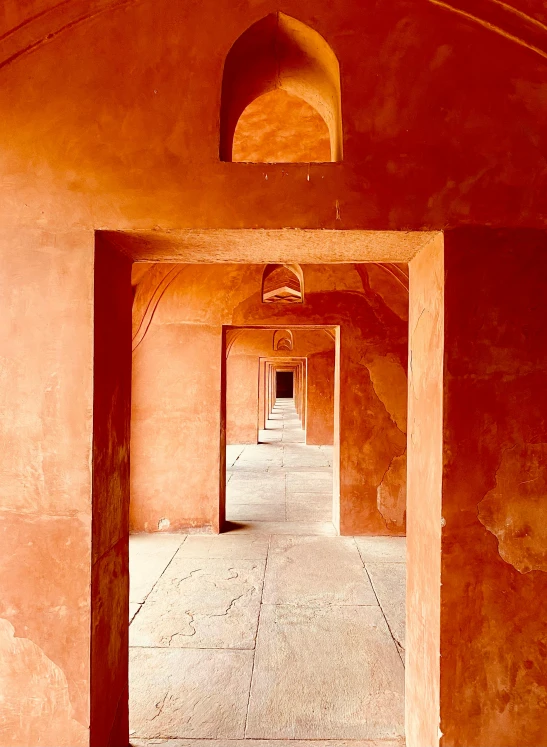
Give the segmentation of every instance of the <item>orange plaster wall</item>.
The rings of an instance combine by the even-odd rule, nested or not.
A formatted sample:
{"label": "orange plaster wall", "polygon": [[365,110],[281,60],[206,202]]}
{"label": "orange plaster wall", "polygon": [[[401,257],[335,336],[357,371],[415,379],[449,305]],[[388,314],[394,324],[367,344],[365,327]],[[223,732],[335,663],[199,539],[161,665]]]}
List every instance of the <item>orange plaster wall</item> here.
{"label": "orange plaster wall", "polygon": [[258,440],[258,408],[259,386],[259,357],[255,355],[248,355],[242,350],[238,349],[237,354],[235,350],[228,358],[226,368],[227,383],[226,402],[227,423],[226,428],[226,440],[228,444],[256,444]]}
{"label": "orange plaster wall", "polygon": [[[341,326],[341,523],[343,534],[403,534],[405,530],[405,475],[400,463],[406,453],[406,386],[407,322],[398,315],[389,296],[406,298],[406,290],[395,283],[381,291],[372,289],[366,265],[303,265],[306,289],[304,305],[262,304],[260,292],[263,267],[259,265],[184,265],[162,294],[147,332],[133,356],[132,481],[131,528],[138,531],[214,527],[219,524],[217,515],[220,455],[221,325],[273,325],[285,328],[302,324]],[[135,307],[143,308],[155,292],[154,266],[137,285]]]}
{"label": "orange plaster wall", "polygon": [[442,531],[441,676],[441,745],[532,747],[547,744],[546,696],[547,680],[547,618],[544,611],[547,594],[546,530],[547,524],[547,345],[545,277],[547,273],[547,237],[544,232],[462,229],[445,234],[445,354],[443,515],[446,525]]}
{"label": "orange plaster wall", "polygon": [[[530,22],[516,13],[498,13],[492,25],[501,24],[506,36],[436,3],[394,0],[377,14],[353,0],[292,0],[283,10],[325,37],[340,62],[345,156],[340,164],[282,164],[270,166],[222,163],[218,161],[220,96],[224,61],[233,43],[253,23],[279,8],[269,0],[235,4],[227,0],[175,3],[170,0],[100,0],[92,9],[82,0],[61,3],[50,0],[9,1],[0,12],[0,112],[1,178],[7,187],[0,211],[0,225],[33,225],[123,228],[237,227],[440,228],[461,224],[546,225],[544,202],[546,175],[545,59],[529,47],[546,44],[533,20],[545,21],[540,3],[523,0],[517,6],[533,18]],[[489,21],[489,3],[470,10]]]}
{"label": "orange plaster wall", "polygon": [[[535,0],[520,0],[517,13],[504,13],[497,3],[474,3],[475,21],[442,4],[396,0],[381,13],[364,12],[362,3],[294,0],[286,10],[324,35],[341,61],[344,123],[344,162],[337,164],[242,165],[218,163],[219,96],[223,62],[232,43],[253,21],[278,8],[266,0],[237,4],[226,0],[180,3],[164,0],[96,3],[97,14],[83,1],[5,0],[0,11],[0,147],[2,286],[3,366],[0,421],[3,518],[0,615],[3,628],[1,667],[10,688],[1,741],[22,747],[42,741],[74,747],[88,743],[91,519],[92,325],[93,229],[286,227],[403,229],[474,225],[545,227],[546,143],[545,47],[543,5]],[[450,534],[442,580],[447,589],[445,619],[460,623],[442,628],[449,642],[461,643],[447,659],[445,742],[499,745],[518,731],[528,744],[547,743],[540,719],[528,716],[541,695],[539,652],[545,641],[538,607],[545,596],[541,571],[520,572],[500,558],[490,526],[497,527],[495,462],[501,489],[522,466],[510,462],[513,452],[529,463],[545,440],[537,420],[544,388],[532,383],[536,409],[527,402],[523,374],[534,369],[546,346],[540,329],[533,345],[524,340],[532,316],[522,310],[529,296],[521,290],[544,276],[530,271],[526,282],[510,260],[519,304],[513,321],[507,310],[514,289],[494,301],[510,343],[497,339],[485,296],[482,307],[461,305],[474,314],[466,345],[474,341],[477,328],[489,339],[476,353],[469,377],[453,377],[449,400],[460,408],[462,422],[451,424],[450,444],[461,463],[451,462],[446,483],[464,508],[460,515],[454,500],[451,519],[477,546]],[[479,419],[491,434],[500,420],[499,442],[510,444],[515,433],[522,442],[500,459],[494,440],[484,447],[485,467],[477,474]],[[512,254],[481,241],[470,250],[466,272],[484,251],[484,279]],[[164,424],[150,420],[144,429],[162,447],[176,443],[177,413]],[[536,269],[545,251],[529,244],[524,253]],[[463,698],[463,669],[472,665],[478,673]],[[472,382],[486,383],[472,411]],[[495,367],[491,349],[504,352],[506,369]],[[482,643],[495,664],[490,672],[483,669]],[[475,274],[469,286],[483,297]],[[473,578],[484,561],[485,573],[478,583]],[[536,295],[539,310],[545,295],[541,287]],[[449,713],[462,715],[458,728]],[[178,389],[174,372],[166,382]],[[161,394],[150,399],[165,408]],[[216,388],[217,373],[206,381]]]}
{"label": "orange plaster wall", "polygon": [[4,309],[0,317],[3,362],[0,395],[0,487],[2,510],[0,521],[0,680],[3,694],[0,743],[20,747],[40,744],[79,747],[89,744],[91,505],[91,470],[93,342],[93,232],[83,231],[18,230],[0,230],[1,263],[0,292]]}
{"label": "orange plaster wall", "polygon": [[132,531],[176,531],[218,527],[218,504],[219,486],[222,329],[220,325],[170,323],[152,325],[144,342],[133,355],[133,374],[131,440],[131,490],[130,527]]}
{"label": "orange plaster wall", "polygon": [[306,443],[312,445],[332,445],[334,441],[334,395],[335,359],[334,340],[332,340],[332,350],[309,355],[307,361],[307,404]]}
{"label": "orange plaster wall", "polygon": [[409,374],[407,521],[406,669],[405,705],[406,709],[405,730],[408,747],[432,747],[439,744],[440,672],[440,618],[442,477],[444,322],[444,245],[442,235],[424,249],[410,264],[409,347],[410,351]]}

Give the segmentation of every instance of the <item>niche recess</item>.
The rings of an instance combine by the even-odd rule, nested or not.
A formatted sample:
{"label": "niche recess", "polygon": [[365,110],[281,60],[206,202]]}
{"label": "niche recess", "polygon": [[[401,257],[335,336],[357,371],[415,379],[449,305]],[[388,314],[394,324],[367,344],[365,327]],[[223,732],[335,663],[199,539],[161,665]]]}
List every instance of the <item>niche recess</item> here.
{"label": "niche recess", "polygon": [[288,303],[303,303],[303,274],[301,268],[297,265],[267,265],[263,273],[262,288],[262,299],[263,303],[271,303],[275,302]]}
{"label": "niche recess", "polygon": [[293,335],[291,330],[286,329],[284,330],[275,330],[273,338],[273,347],[274,351],[278,351],[282,350],[287,351],[293,351]]}
{"label": "niche recess", "polygon": [[280,162],[340,161],[342,157],[342,138],[340,73],[338,61],[333,51],[321,35],[301,22],[280,12],[268,15],[251,26],[236,40],[226,57],[223,76],[220,119],[220,160],[225,161]]}

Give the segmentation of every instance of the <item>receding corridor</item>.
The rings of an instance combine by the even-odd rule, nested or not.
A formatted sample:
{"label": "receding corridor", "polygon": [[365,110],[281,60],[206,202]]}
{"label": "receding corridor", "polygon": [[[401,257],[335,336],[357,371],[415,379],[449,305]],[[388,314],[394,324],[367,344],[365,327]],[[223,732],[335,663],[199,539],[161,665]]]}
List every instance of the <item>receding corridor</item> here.
{"label": "receding corridor", "polygon": [[351,747],[391,747],[404,745],[403,702],[405,539],[394,537],[335,537],[332,521],[332,447],[307,446],[292,400],[278,400],[258,445],[228,446],[227,473],[227,518],[232,531],[219,535],[141,534],[130,537],[131,610],[130,643],[130,728],[132,745],[231,745]]}
{"label": "receding corridor", "polygon": [[259,445],[227,445],[227,464],[226,517],[231,531],[258,531],[276,534],[317,534],[335,536],[335,529],[332,523],[333,485],[333,446],[305,446],[305,434],[292,399],[278,398],[265,428],[259,432]]}

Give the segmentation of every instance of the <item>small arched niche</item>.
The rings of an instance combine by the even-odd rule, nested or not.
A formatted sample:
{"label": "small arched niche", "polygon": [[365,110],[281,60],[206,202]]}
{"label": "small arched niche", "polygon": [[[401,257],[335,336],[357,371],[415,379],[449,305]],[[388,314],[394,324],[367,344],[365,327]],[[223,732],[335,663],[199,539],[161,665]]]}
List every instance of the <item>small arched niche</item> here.
{"label": "small arched niche", "polygon": [[273,351],[293,351],[293,336],[292,331],[288,329],[282,330],[275,330],[273,338]]}
{"label": "small arched niche", "polygon": [[285,303],[303,303],[303,274],[301,268],[297,265],[284,265],[272,264],[266,266],[263,274],[262,285],[262,299],[263,303],[272,303],[276,302]]}
{"label": "small arched niche", "polygon": [[278,162],[311,161],[340,161],[342,157],[342,136],[340,74],[338,61],[332,49],[319,33],[297,20],[280,12],[268,15],[248,28],[234,43],[225,60],[221,98],[219,155],[222,161]]}

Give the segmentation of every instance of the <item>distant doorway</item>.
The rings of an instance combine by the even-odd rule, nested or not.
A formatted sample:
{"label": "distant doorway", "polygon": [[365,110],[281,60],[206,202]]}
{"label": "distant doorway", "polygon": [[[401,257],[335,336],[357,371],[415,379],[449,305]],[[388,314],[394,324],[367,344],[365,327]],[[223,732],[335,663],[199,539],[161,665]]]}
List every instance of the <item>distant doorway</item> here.
{"label": "distant doorway", "polygon": [[279,399],[292,399],[294,395],[294,373],[291,371],[276,371],[276,397]]}

